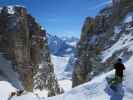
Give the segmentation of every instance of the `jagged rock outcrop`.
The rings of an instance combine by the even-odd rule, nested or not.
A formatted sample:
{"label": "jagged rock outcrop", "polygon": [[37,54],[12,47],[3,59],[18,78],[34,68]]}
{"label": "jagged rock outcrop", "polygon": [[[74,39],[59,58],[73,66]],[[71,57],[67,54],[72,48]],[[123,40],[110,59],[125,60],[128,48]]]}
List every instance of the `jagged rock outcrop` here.
{"label": "jagged rock outcrop", "polygon": [[[123,22],[124,17],[130,12],[133,12],[133,1],[131,0],[113,0],[113,5],[110,5],[102,9],[99,13],[95,18],[91,17],[87,17],[85,21],[82,29],[81,36],[80,40],[77,46],[77,52],[75,57],[76,59],[75,67],[73,73],[73,87],[83,83],[92,79],[92,77],[93,77],[99,74],[108,70],[112,69],[112,65],[115,60],[116,59],[117,59],[120,54],[125,51],[127,54],[131,54],[132,53],[127,50],[123,50],[115,52],[113,55],[104,61],[103,60],[102,53],[109,48],[119,40],[122,35],[122,34],[129,33],[126,29],[127,25],[124,23]],[[131,25],[133,22],[130,22]]]}
{"label": "jagged rock outcrop", "polygon": [[50,57],[46,35],[46,34],[45,30],[42,30],[41,27],[35,20],[27,11],[26,8],[18,6],[5,6],[7,7],[2,7],[0,10],[0,51],[6,59],[10,60],[12,63],[13,69],[19,74],[19,78],[22,83],[24,87],[27,91],[31,91],[34,89],[38,89],[42,90],[45,89],[49,91],[49,96],[52,96],[60,93],[60,89],[58,85],[58,83],[55,77],[54,72],[53,66],[51,62]]}

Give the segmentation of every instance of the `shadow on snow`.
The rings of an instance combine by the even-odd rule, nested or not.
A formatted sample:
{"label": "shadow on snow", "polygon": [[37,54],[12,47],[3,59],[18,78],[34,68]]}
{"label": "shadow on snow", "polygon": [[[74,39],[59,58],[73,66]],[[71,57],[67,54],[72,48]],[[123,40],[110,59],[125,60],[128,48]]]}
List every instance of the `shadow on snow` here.
{"label": "shadow on snow", "polygon": [[109,87],[111,86],[107,86],[104,90],[110,97],[110,100],[123,100],[124,94],[124,90],[122,86],[122,84],[117,85],[115,88],[117,89],[114,90]]}

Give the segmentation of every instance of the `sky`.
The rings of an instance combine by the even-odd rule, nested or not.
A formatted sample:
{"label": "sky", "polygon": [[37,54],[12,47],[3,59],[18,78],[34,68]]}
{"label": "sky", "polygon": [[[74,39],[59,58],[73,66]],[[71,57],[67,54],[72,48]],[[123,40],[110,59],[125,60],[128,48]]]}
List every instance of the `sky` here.
{"label": "sky", "polygon": [[85,19],[88,16],[95,16],[99,11],[102,8],[111,1],[109,0],[0,0],[0,6],[9,5],[20,5],[25,6],[28,10],[29,13],[36,18],[37,22],[43,27],[45,28],[48,33],[59,36],[60,37],[65,36],[69,37],[73,36],[76,37],[80,37],[81,29]]}

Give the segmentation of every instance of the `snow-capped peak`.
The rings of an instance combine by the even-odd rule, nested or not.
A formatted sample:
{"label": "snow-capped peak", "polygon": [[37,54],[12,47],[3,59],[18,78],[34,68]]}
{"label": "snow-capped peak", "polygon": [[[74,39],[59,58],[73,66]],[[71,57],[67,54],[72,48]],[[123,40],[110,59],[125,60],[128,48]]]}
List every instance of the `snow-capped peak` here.
{"label": "snow-capped peak", "polygon": [[13,6],[7,6],[8,12],[10,14],[14,14],[15,13],[14,8]]}
{"label": "snow-capped peak", "polygon": [[133,21],[133,12],[129,12],[125,18],[124,21],[124,23],[128,23]]}
{"label": "snow-capped peak", "polygon": [[48,39],[48,43],[49,47],[51,53],[57,56],[64,56],[71,55],[75,52],[77,41],[78,43],[78,39],[74,38],[61,38],[57,36],[52,36],[51,34],[47,34]]}
{"label": "snow-capped peak", "polygon": [[19,5],[7,5],[7,6],[0,7],[0,14],[1,12],[2,11],[4,7],[6,7],[7,11],[7,13],[12,15],[15,14],[15,7],[24,8],[26,7]]}

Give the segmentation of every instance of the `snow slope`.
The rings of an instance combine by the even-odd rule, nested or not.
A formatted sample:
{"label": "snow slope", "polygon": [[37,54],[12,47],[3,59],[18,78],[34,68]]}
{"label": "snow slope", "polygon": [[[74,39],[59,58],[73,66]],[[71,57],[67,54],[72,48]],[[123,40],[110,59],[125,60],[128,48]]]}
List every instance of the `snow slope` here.
{"label": "snow slope", "polygon": [[[61,95],[49,98],[41,99],[36,99],[38,98],[32,99],[27,99],[30,100],[76,100],[74,99],[81,100],[132,100],[133,96],[133,80],[132,82],[133,76],[133,70],[132,68],[133,64],[132,60],[133,62],[133,56],[132,56],[129,61],[125,63],[126,67],[125,75],[125,79],[123,83],[123,85],[119,85],[118,88],[118,92],[115,92],[110,89],[107,83],[105,78],[108,76],[110,76],[114,74],[114,71],[111,71],[107,73],[103,73],[103,74],[97,77],[96,77],[91,81],[87,83],[77,87],[66,93]],[[24,99],[28,96],[27,95],[20,97],[16,97],[13,99],[11,100],[26,100]],[[32,96],[31,93],[29,96]]]}
{"label": "snow slope", "polygon": [[17,90],[8,82],[4,81],[0,81],[0,100],[7,100],[10,95],[11,92],[15,92]]}
{"label": "snow slope", "polygon": [[101,75],[102,76],[95,77],[92,81],[80,86],[73,89],[71,91],[64,94],[60,96],[49,98],[45,100],[75,100],[75,98],[78,98],[78,100],[132,100],[133,96],[133,80],[132,82],[133,78],[133,70],[132,68],[133,64],[132,60],[133,62],[133,56],[132,56],[129,61],[125,63],[126,67],[125,75],[125,79],[123,83],[123,85],[119,85],[118,88],[118,92],[115,92],[110,89],[107,83],[105,78],[108,76],[108,77],[114,74],[114,71],[109,72]]}
{"label": "snow slope", "polygon": [[67,75],[71,73],[65,71],[65,70],[67,66],[67,64],[69,60],[70,56],[61,57],[59,56],[51,55],[51,59],[54,66],[54,71],[59,82],[60,88],[61,86],[64,90],[65,91],[69,91],[71,89],[72,85],[71,77],[70,77]]}
{"label": "snow slope", "polygon": [[127,33],[123,34],[117,42],[110,48],[106,50],[102,53],[103,59],[102,63],[103,62],[104,62],[111,57],[112,57],[113,54],[118,51],[124,49],[128,49],[128,51],[133,51],[133,28],[128,28],[126,29]]}
{"label": "snow slope", "polygon": [[107,83],[105,78],[113,75],[114,73],[114,71],[111,71],[107,73],[103,73],[102,75],[96,77],[91,81],[87,83],[72,89],[72,90],[65,93],[61,95],[49,98],[43,98],[37,97],[37,96],[30,93],[19,97],[15,97],[11,99],[14,100],[45,100],[75,100],[75,98],[79,100],[132,100],[133,96],[133,78],[133,67],[132,69],[133,63],[133,56],[124,64],[126,65],[125,78],[123,84],[118,86],[118,92],[115,92],[110,89]]}
{"label": "snow slope", "polygon": [[51,54],[51,59],[54,66],[54,70],[56,75],[59,80],[61,80],[63,77],[65,73],[64,71],[68,62],[70,57],[68,56],[63,57],[52,55]]}

